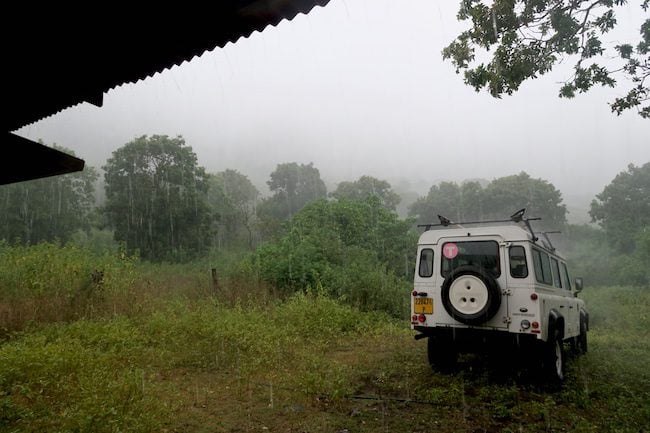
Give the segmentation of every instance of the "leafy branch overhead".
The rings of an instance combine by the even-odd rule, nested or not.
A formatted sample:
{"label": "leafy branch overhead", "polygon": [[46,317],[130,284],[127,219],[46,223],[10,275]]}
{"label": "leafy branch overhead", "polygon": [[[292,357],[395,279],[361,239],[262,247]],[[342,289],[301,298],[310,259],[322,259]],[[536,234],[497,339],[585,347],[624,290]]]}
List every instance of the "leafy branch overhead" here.
{"label": "leafy branch overhead", "polygon": [[[617,26],[616,8],[626,4],[627,0],[496,0],[489,6],[481,0],[462,0],[458,16],[461,21],[471,21],[472,27],[458,36],[442,53],[444,59],[450,59],[455,66],[457,74],[464,70],[465,83],[472,86],[478,91],[485,88],[495,97],[515,92],[525,80],[535,78],[550,71],[554,65],[566,57],[573,56],[577,59],[572,76],[560,87],[559,96],[569,98],[587,91],[596,85],[623,88],[625,94],[610,103],[612,111],[619,115],[625,110],[635,108],[643,118],[650,118],[650,89],[647,80],[650,75],[650,18],[646,18],[641,25],[639,39],[610,45],[603,36]],[[476,49],[486,50],[492,54],[487,63],[476,62]],[[642,0],[639,11],[647,15],[650,0]]]}

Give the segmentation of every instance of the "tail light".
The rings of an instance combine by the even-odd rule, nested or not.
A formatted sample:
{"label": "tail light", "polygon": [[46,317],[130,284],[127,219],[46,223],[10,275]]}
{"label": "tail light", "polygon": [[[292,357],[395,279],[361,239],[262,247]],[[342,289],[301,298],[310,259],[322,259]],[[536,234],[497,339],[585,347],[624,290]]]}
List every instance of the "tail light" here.
{"label": "tail light", "polygon": [[541,330],[539,328],[539,323],[535,321],[531,323],[532,327],[531,332],[536,334],[540,334],[541,332]]}

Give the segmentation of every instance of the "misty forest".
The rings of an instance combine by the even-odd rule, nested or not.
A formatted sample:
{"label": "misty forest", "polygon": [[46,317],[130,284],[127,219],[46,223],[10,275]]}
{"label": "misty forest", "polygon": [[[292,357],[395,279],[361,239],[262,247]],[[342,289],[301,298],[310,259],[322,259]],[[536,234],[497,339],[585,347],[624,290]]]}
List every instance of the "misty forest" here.
{"label": "misty forest", "polygon": [[[254,172],[245,164],[209,170],[183,130],[172,136],[150,131],[118,145],[103,162],[74,173],[0,186],[0,431],[22,432],[276,431],[281,432],[498,432],[647,432],[650,418],[650,161],[631,159],[613,169],[616,174],[584,206],[537,171],[503,169],[488,178],[467,172],[466,177],[443,181],[433,173],[417,190],[371,170],[349,177],[323,178],[319,159],[288,158],[266,173]],[[442,216],[456,222],[506,219],[524,207],[566,259],[572,277],[583,277],[585,289],[580,294],[590,312],[589,352],[584,356],[568,358],[566,381],[558,390],[507,357],[464,356],[454,372],[433,372],[426,360],[426,343],[415,339],[409,324],[420,225],[437,224]],[[603,9],[595,19],[579,0],[575,10],[551,7],[555,2],[494,2],[492,9],[477,1],[463,2],[457,18],[472,24],[441,52],[470,87],[496,97],[513,94],[524,81],[548,73],[561,56],[578,55],[573,77],[556,90],[564,100],[599,86],[615,87],[618,83],[605,67],[591,62],[603,54],[602,36],[617,24],[611,12],[618,2],[598,2]],[[640,43],[616,46],[628,85],[607,109],[609,117],[632,116],[648,120],[648,51],[650,47],[650,21],[644,21]],[[493,59],[476,66],[474,50],[492,48]],[[51,143],[54,148],[82,157],[79,152]],[[537,27],[541,33],[521,33]]]}

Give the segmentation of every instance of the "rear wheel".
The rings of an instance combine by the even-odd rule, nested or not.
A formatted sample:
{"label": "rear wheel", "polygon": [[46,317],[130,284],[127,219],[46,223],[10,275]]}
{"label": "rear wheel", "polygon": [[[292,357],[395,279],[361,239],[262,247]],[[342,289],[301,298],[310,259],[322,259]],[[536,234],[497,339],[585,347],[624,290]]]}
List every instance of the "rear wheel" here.
{"label": "rear wheel", "polygon": [[427,350],[428,360],[431,367],[434,371],[444,372],[448,372],[452,370],[456,364],[458,358],[458,354],[450,341],[440,338],[432,337],[428,338]]}
{"label": "rear wheel", "polygon": [[542,360],[543,362],[543,370],[545,374],[545,377],[555,384],[563,382],[565,375],[565,356],[564,347],[560,332],[556,329],[550,333],[548,341],[544,343]]}

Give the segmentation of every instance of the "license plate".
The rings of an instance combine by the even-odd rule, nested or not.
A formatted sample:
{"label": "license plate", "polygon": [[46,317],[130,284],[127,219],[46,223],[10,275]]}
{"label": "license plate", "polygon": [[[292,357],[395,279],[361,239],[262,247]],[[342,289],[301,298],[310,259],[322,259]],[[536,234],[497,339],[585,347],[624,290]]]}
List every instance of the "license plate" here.
{"label": "license plate", "polygon": [[430,298],[415,298],[414,309],[414,314],[433,314],[433,300]]}

